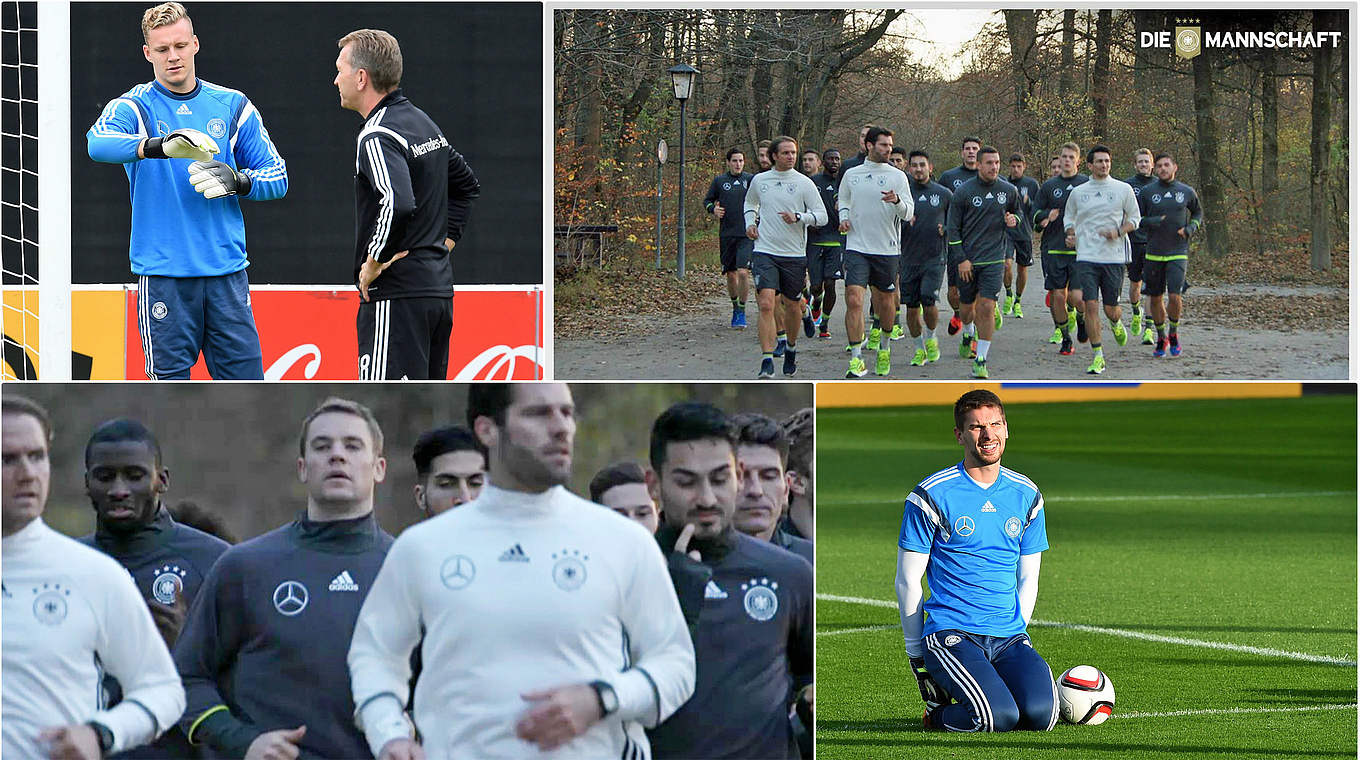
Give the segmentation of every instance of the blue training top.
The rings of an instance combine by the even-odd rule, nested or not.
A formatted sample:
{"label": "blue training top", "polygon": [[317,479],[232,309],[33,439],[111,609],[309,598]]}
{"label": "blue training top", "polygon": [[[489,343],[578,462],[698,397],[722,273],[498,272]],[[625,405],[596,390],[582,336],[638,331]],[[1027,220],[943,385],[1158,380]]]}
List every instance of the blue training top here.
{"label": "blue training top", "polygon": [[237,195],[209,200],[193,189],[188,173],[189,159],[137,159],[138,147],[146,137],[164,137],[176,129],[191,128],[206,133],[216,141],[221,152],[212,156],[249,176],[253,184],[245,199],[266,201],[283,197],[288,189],[287,166],[273,144],[257,110],[243,93],[199,79],[193,92],[177,95],[155,81],[138,85],[107,104],[86,136],[89,156],[96,161],[123,164],[128,177],[132,207],[129,252],[133,274],[175,277],[217,276],[234,273],[248,267],[244,222]]}
{"label": "blue training top", "polygon": [[931,596],[923,603],[927,617],[922,634],[952,629],[988,636],[1007,637],[1025,632],[1018,596],[1019,557],[1048,550],[1042,497],[1036,485],[1026,477],[1003,466],[995,482],[984,488],[967,475],[961,462],[924,479],[906,499],[899,541],[900,549],[931,555],[926,574]]}

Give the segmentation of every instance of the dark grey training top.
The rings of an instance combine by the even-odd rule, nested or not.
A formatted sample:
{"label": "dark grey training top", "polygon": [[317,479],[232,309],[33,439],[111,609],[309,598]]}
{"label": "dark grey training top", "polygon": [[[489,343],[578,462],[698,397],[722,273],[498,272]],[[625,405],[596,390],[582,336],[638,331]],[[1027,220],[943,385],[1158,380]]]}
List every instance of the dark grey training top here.
{"label": "dark grey training top", "polygon": [[1015,186],[998,177],[993,183],[987,183],[977,177],[966,182],[953,194],[946,223],[946,238],[952,261],[968,260],[975,266],[1001,262],[1014,247],[1004,220],[1005,212],[1020,214],[1020,196]]}
{"label": "dark grey training top", "polygon": [[648,732],[654,758],[721,760],[797,759],[799,755],[787,715],[796,690],[811,681],[813,669],[813,568],[807,561],[770,543],[737,533],[733,550],[712,564],[713,572],[693,639],[696,653],[696,687],[693,697],[661,725]]}

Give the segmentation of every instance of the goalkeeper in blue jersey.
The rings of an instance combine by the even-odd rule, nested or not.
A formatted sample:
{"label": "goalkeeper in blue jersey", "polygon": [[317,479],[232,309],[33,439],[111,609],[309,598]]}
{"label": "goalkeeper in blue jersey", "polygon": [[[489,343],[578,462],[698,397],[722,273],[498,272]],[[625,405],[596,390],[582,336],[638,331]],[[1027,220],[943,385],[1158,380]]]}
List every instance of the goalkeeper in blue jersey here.
{"label": "goalkeeper in blue jersey", "polygon": [[[1058,717],[1057,691],[1049,665],[1032,647],[1026,629],[1036,602],[1041,553],[1048,548],[1042,497],[1032,480],[999,464],[1008,434],[1002,401],[991,391],[973,390],[960,397],[954,406],[955,436],[964,449],[964,460],[923,480],[906,499],[899,543],[896,589],[907,651],[926,709],[923,720],[926,727],[961,732],[1053,729]],[[925,572],[932,595],[922,604],[921,573]]]}
{"label": "goalkeeper in blue jersey", "polygon": [[132,272],[138,276],[138,326],[150,379],[187,379],[201,351],[213,379],[263,379],[263,364],[258,333],[250,307],[244,223],[239,199],[271,200],[283,197],[289,185],[285,163],[273,144],[258,112],[243,93],[196,78],[194,59],[200,46],[187,13],[179,2],[167,2],[145,10],[142,20],[144,58],[153,65],[155,80],[138,85],[107,104],[87,135],[88,153],[95,161],[123,164],[128,177],[132,207],[130,254]]}

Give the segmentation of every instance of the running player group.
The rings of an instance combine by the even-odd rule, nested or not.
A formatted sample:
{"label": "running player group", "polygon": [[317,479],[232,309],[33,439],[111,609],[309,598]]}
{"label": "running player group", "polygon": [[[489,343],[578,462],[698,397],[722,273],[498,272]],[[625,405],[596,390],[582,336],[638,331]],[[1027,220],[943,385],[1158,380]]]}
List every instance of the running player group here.
{"label": "running player group", "polygon": [[[1069,141],[1050,159],[1046,182],[1027,176],[1024,154],[1010,154],[1008,176],[1000,178],[1001,154],[975,137],[963,138],[960,165],[933,179],[934,164],[927,152],[894,146],[892,130],[871,124],[861,127],[862,152],[843,162],[837,149],[799,151],[796,139],[784,135],[757,144],[760,174],[745,173],[745,152],[735,147],[726,151],[726,171],[714,179],[705,198],[705,209],[720,221],[721,263],[732,305],[731,327],[747,327],[746,299],[753,283],[759,310],[760,378],[773,378],[777,357],[786,376],[796,374],[798,323],[807,337],[831,338],[830,316],[837,301],[835,280],[845,280],[847,379],[868,374],[864,351],[875,352],[874,373],[887,377],[891,369],[891,342],[910,336],[915,347],[910,366],[922,366],[940,359],[937,296],[945,279],[950,307],[949,336],[962,332],[958,356],[972,360],[971,376],[987,379],[990,345],[1005,316],[1024,318],[1021,302],[1033,256],[1033,234],[1039,234],[1046,300],[1055,326],[1049,341],[1071,356],[1076,342],[1089,342],[1093,352],[1089,374],[1101,375],[1106,367],[1100,325],[1101,307],[1119,346],[1133,337],[1154,346],[1153,357],[1180,356],[1179,330],[1189,242],[1204,222],[1196,190],[1175,178],[1179,167],[1171,153],[1134,152],[1135,173],[1123,181],[1110,178],[1112,150],[1099,144],[1086,151],[1089,174],[1077,173],[1082,149]],[[1133,329],[1123,325],[1120,296],[1126,272]],[[865,333],[865,292],[870,295],[871,328]],[[907,332],[900,324],[905,305]]]}
{"label": "running player group", "polygon": [[810,755],[813,705],[813,577],[811,536],[813,413],[805,408],[781,424],[758,412],[730,416],[712,405],[684,401],[665,410],[651,426],[649,469],[630,462],[607,466],[590,482],[590,502],[567,491],[576,425],[572,391],[562,384],[478,384],[468,388],[467,426],[428,430],[414,444],[415,501],[426,518],[392,538],[375,517],[375,487],[387,474],[382,429],[367,406],[328,398],[302,421],[296,469],[307,496],[295,521],[235,546],[173,519],[162,502],[171,480],[155,435],[137,420],[117,419],[98,426],[84,446],[85,482],[97,529],[77,542],[47,527],[42,520],[50,483],[51,418],[41,405],[7,392],[3,400],[3,752],[6,757],[134,757],[359,758],[536,757],[791,758]]}

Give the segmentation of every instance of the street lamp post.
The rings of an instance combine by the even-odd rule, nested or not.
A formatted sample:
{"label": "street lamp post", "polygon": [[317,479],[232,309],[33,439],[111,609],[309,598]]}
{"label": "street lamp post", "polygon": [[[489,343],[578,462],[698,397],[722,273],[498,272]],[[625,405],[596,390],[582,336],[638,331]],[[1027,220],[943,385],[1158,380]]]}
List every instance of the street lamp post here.
{"label": "street lamp post", "polygon": [[685,208],[684,204],[685,190],[685,152],[686,144],[685,103],[691,97],[694,80],[699,71],[687,64],[681,63],[669,69],[672,80],[674,95],[680,104],[679,122],[680,126],[679,190],[678,237],[677,259],[678,277],[683,280],[685,276]]}

